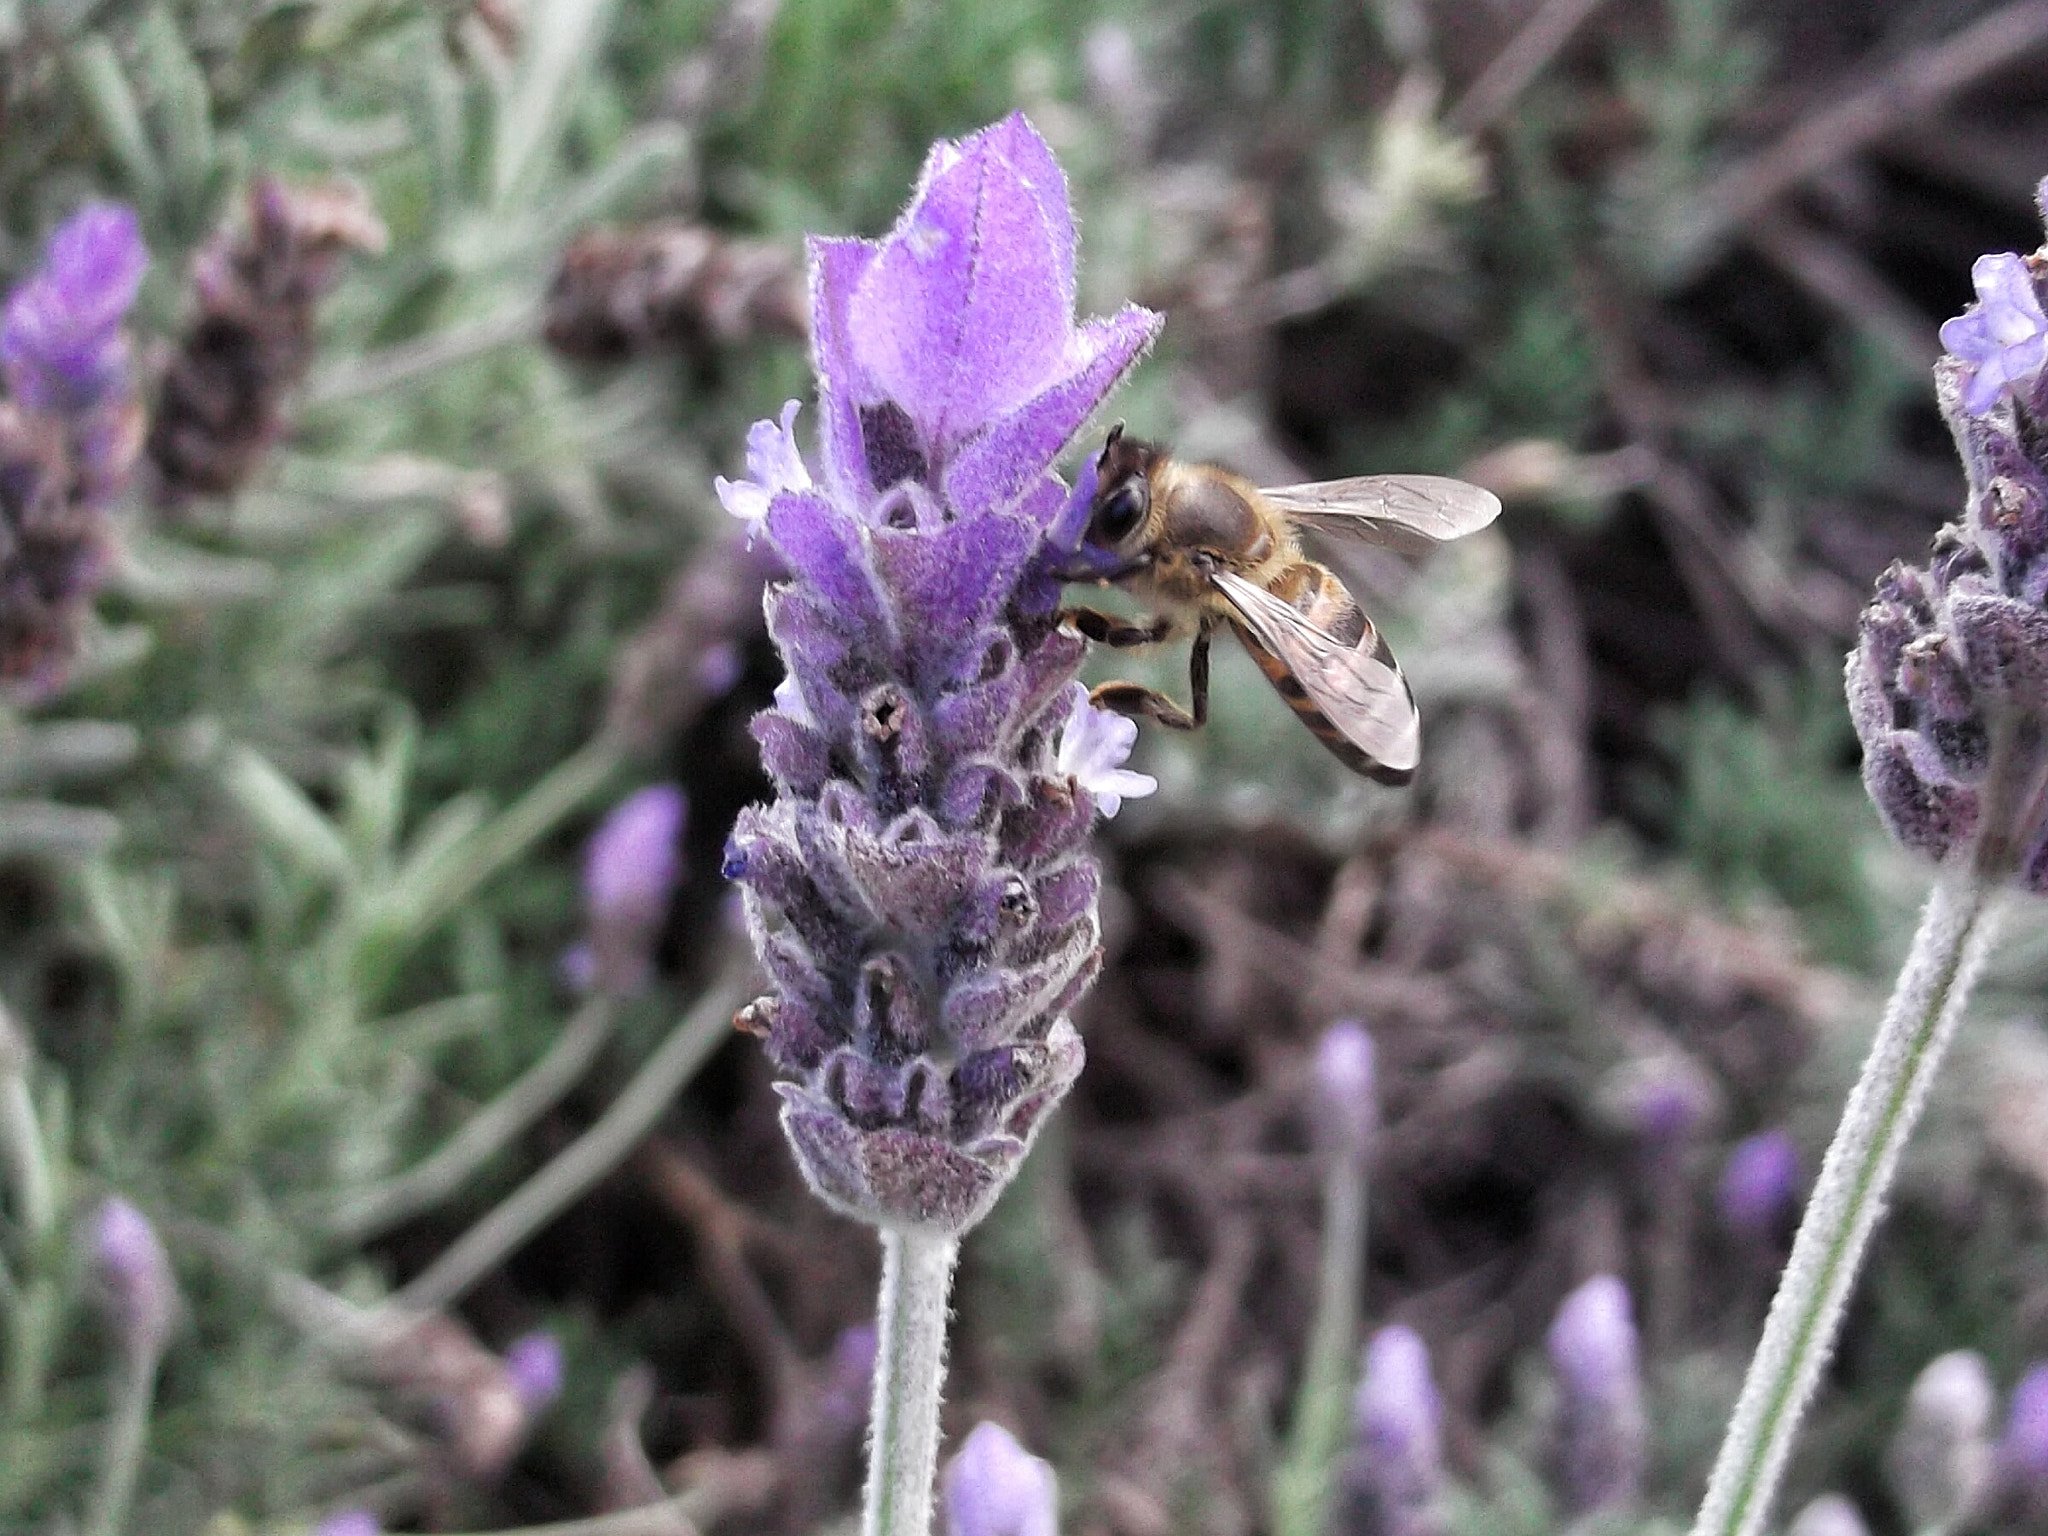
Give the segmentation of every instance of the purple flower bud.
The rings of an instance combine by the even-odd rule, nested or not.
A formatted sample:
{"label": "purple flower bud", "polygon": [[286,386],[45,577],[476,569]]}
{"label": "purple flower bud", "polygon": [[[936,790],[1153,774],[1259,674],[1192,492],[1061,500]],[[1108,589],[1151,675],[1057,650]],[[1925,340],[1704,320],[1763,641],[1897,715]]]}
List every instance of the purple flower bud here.
{"label": "purple flower bud", "polygon": [[560,1395],[564,1378],[564,1364],[560,1344],[552,1334],[543,1330],[529,1333],[515,1340],[505,1351],[504,1363],[517,1395],[529,1414],[538,1414]]}
{"label": "purple flower bud", "polygon": [[1838,1494],[1823,1494],[1810,1501],[1794,1518],[1788,1528],[1787,1536],[1869,1536],[1868,1527],[1856,1506],[1848,1499]]}
{"label": "purple flower bud", "polygon": [[2029,262],[2014,253],[1982,255],[1971,269],[1977,300],[1963,315],[1946,321],[1940,328],[1940,342],[1963,366],[1961,405],[1972,414],[1985,414],[2005,393],[2030,385],[2048,359],[2048,315],[2044,315]]}
{"label": "purple flower bud", "polygon": [[1717,1190],[1717,1206],[1727,1227],[1757,1242],[1781,1241],[1784,1227],[1798,1204],[1800,1170],[1798,1153],[1789,1135],[1779,1128],[1752,1135],[1737,1143],[1730,1155]]}
{"label": "purple flower bud", "polygon": [[742,813],[727,844],[724,873],[742,886],[753,943],[775,990],[747,1012],[785,1073],[783,1125],[810,1186],[836,1208],[873,1223],[958,1234],[983,1216],[1081,1067],[1081,1043],[1067,1013],[1098,967],[1097,870],[1083,847],[1095,818],[1152,783],[1121,770],[1124,725],[1076,712],[1082,641],[1057,625],[1045,536],[1068,499],[1052,463],[1155,332],[1158,318],[1138,309],[1078,326],[1072,321],[1075,238],[1062,174],[1044,142],[1020,115],[930,154],[916,197],[886,240],[818,239],[810,245],[821,472],[814,480],[795,447],[793,413],[755,429],[745,482],[720,485],[727,506],[759,526],[786,576],[767,593],[768,625],[788,674],[753,729],[778,798]]}
{"label": "purple flower bud", "polygon": [[169,1335],[177,1306],[177,1288],[167,1256],[151,1223],[138,1209],[120,1197],[110,1197],[100,1205],[93,1221],[92,1251],[95,1273],[103,1291],[112,1321],[131,1350],[152,1355],[160,1352]]}
{"label": "purple flower bud", "polygon": [[1342,1512],[1339,1525],[1345,1536],[1426,1536],[1441,1525],[1436,1510],[1444,1485],[1441,1434],[1442,1411],[1425,1342],[1410,1327],[1392,1325],[1377,1332],[1366,1347],[1364,1372],[1353,1402],[1355,1441],[1342,1478]]}
{"label": "purple flower bud", "polygon": [[651,949],[679,873],[679,842],[687,806],[680,789],[666,784],[647,787],[631,795],[608,814],[591,837],[585,855],[584,884],[595,984],[605,990],[624,994],[645,983]]}
{"label": "purple flower bud", "polygon": [[1908,1515],[1910,1530],[1957,1529],[1977,1511],[1988,1487],[1993,1454],[1988,1435],[1996,1406],[1996,1394],[1986,1362],[1978,1352],[1960,1349],[1934,1359],[1916,1378],[1885,1461],[1891,1489]]}
{"label": "purple flower bud", "polygon": [[1343,1019],[1326,1030],[1319,1042],[1313,1064],[1313,1119],[1320,1140],[1331,1156],[1354,1158],[1365,1156],[1377,1129],[1378,1113],[1375,1080],[1375,1053],[1372,1038],[1359,1021]]}
{"label": "purple flower bud", "polygon": [[43,266],[9,296],[0,325],[0,362],[15,400],[33,411],[65,416],[86,413],[110,395],[129,388],[130,352],[121,328],[137,294],[148,259],[134,211],[116,204],[89,204],[51,235]]}
{"label": "purple flower bud", "polygon": [[316,1536],[381,1536],[382,1526],[376,1517],[366,1510],[354,1509],[339,1512],[326,1518],[317,1529]]}
{"label": "purple flower bud", "polygon": [[1005,1428],[985,1421],[972,1430],[942,1475],[942,1490],[948,1536],[1057,1536],[1057,1478],[1049,1463],[1026,1452]]}
{"label": "purple flower bud", "polygon": [[1557,1467],[1564,1501],[1574,1516],[1626,1508],[1636,1503],[1645,1469],[1647,1430],[1636,1330],[1627,1286],[1610,1274],[1590,1278],[1565,1298],[1548,1333],[1546,1347],[1559,1387]]}

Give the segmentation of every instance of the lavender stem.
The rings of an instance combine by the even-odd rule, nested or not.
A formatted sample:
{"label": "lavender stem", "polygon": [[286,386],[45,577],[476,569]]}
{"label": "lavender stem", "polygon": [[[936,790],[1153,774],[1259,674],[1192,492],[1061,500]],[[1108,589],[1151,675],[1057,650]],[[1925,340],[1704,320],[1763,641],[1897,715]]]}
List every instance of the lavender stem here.
{"label": "lavender stem", "polygon": [[904,1229],[882,1229],[883,1271],[877,1309],[879,1344],[874,1380],[862,1536],[928,1536],[932,1521],[951,1280],[958,1253],[957,1238]]}
{"label": "lavender stem", "polygon": [[1323,1237],[1317,1303],[1287,1456],[1275,1476],[1273,1522],[1277,1536],[1321,1536],[1327,1531],[1338,1469],[1346,1446],[1351,1393],[1358,1366],[1358,1303],[1366,1253],[1368,1166],[1364,1151],[1327,1160],[1323,1183]]}
{"label": "lavender stem", "polygon": [[162,1345],[161,1338],[137,1339],[124,1348],[112,1395],[112,1410],[103,1445],[99,1475],[85,1529],[87,1536],[117,1536],[124,1529],[145,1451]]}
{"label": "lavender stem", "polygon": [[1942,867],[1867,1059],[1830,1145],[1714,1467],[1693,1536],[1754,1536],[1764,1525],[1795,1434],[1829,1354],[1858,1269],[1882,1210],[1903,1150],[1995,936],[2007,871],[1987,870],[1965,850]]}

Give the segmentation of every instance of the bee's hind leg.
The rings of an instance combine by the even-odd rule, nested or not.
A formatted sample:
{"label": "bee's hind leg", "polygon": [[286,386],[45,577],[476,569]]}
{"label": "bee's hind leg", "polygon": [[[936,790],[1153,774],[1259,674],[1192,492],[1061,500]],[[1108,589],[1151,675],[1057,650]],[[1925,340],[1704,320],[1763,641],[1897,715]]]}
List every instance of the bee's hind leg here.
{"label": "bee's hind leg", "polygon": [[1210,626],[1205,622],[1195,637],[1190,654],[1191,711],[1183,709],[1159,691],[1140,684],[1124,681],[1104,683],[1090,692],[1091,705],[1135,718],[1149,718],[1172,730],[1194,730],[1205,723],[1208,715],[1210,668]]}

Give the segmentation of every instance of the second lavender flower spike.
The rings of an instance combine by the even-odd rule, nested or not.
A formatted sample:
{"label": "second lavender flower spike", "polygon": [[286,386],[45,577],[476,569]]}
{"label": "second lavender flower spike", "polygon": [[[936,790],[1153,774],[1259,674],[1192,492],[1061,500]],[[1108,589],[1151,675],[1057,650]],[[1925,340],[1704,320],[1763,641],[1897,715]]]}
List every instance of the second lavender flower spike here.
{"label": "second lavender flower spike", "polygon": [[743,813],[730,840],[726,873],[742,885],[752,938],[776,991],[743,1014],[785,1072],[783,1124],[808,1182],[830,1204],[883,1228],[956,1236],[983,1216],[1081,1067],[1082,1045],[1066,1014],[1097,968],[1097,869],[1083,847],[1097,812],[1144,788],[1099,750],[1064,750],[1090,723],[1076,675],[1083,643],[1057,624],[1057,586],[1041,569],[1045,532],[1067,501],[1051,464],[1156,331],[1158,317],[1137,309],[1076,327],[1072,319],[1075,236],[1063,177],[1043,139],[1018,115],[960,142],[934,148],[913,203],[884,241],[815,240],[810,254],[823,455],[815,481],[796,450],[793,412],[755,429],[748,464],[756,479],[718,487],[727,507],[759,528],[790,575],[767,596],[769,624],[789,677],[754,727],[777,799]]}

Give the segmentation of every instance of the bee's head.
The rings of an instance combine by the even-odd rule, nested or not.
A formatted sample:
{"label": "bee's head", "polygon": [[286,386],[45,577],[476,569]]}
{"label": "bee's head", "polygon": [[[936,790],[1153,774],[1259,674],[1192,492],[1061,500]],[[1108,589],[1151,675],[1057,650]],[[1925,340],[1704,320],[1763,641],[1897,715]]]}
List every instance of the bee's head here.
{"label": "bee's head", "polygon": [[1118,581],[1144,566],[1149,557],[1144,544],[1152,503],[1150,474],[1163,455],[1157,447],[1126,436],[1121,423],[1112,429],[1097,460],[1084,471],[1070,507],[1068,554],[1060,563],[1055,574],[1067,581]]}
{"label": "bee's head", "polygon": [[1122,548],[1143,533],[1151,507],[1151,472],[1162,455],[1157,447],[1126,435],[1120,422],[1110,432],[1096,465],[1096,484],[1084,543],[1098,550],[1133,553]]}

